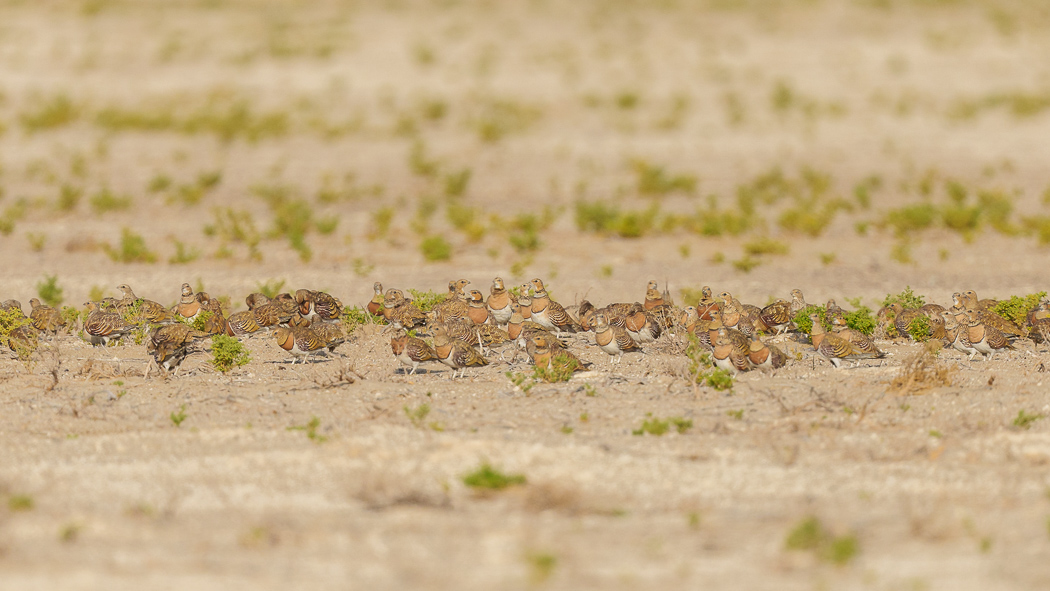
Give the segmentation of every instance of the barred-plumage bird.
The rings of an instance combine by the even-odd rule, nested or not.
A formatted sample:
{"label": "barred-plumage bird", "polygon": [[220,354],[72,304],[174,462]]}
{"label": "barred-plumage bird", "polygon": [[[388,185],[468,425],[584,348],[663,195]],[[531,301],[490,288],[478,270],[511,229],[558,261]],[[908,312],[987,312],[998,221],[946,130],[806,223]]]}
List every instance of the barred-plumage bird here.
{"label": "barred-plumage bird", "polygon": [[475,325],[482,325],[488,323],[490,318],[490,314],[483,295],[479,290],[470,290],[467,297],[468,309],[466,317],[472,321]]}
{"label": "barred-plumage bird", "polygon": [[787,356],[776,346],[762,341],[757,338],[753,338],[749,345],[748,358],[754,368],[766,370],[777,369],[785,366],[787,361]]}
{"label": "barred-plumage bird", "polygon": [[790,327],[792,319],[791,308],[791,304],[783,299],[779,299],[761,309],[759,317],[764,326],[778,335],[783,333]]}
{"label": "barred-plumage bird", "polygon": [[117,309],[122,315],[133,314],[134,320],[147,322],[151,324],[161,324],[173,322],[175,317],[166,307],[154,301],[137,297],[130,286],[125,283],[117,287],[123,293],[123,297],[117,304]]}
{"label": "barred-plumage bird", "polygon": [[174,316],[180,321],[192,323],[202,310],[201,302],[194,293],[192,287],[187,283],[182,284],[180,301],[175,306],[173,310]]}
{"label": "barred-plumage bird", "polygon": [[[719,328],[712,343],[712,358],[715,366],[733,374],[750,370],[751,366],[749,355],[749,340],[745,337],[741,339],[736,337],[726,327]],[[741,332],[736,334],[743,336]]]}
{"label": "barred-plumage bird", "polygon": [[[967,310],[967,338],[971,346],[990,360],[997,351],[1004,349],[1015,349],[1005,335],[995,327],[982,322],[979,310],[971,308]],[[970,361],[974,358],[976,353],[970,355]]]}
{"label": "barred-plumage bird", "polygon": [[316,317],[325,320],[337,320],[341,318],[343,307],[341,301],[326,292],[301,289],[296,292],[295,299],[299,307],[299,313],[304,317],[311,320]]}
{"label": "barred-plumage bird", "polygon": [[466,367],[480,367],[489,363],[477,350],[460,340],[451,338],[444,326],[439,325],[434,328],[434,350],[440,362],[453,369],[452,378],[456,377],[456,372],[460,371],[461,378],[465,376]]}
{"label": "barred-plumage bird", "polygon": [[33,298],[29,301],[32,310],[29,318],[33,327],[40,331],[53,335],[57,333],[59,329],[66,326],[66,320],[59,311],[49,306],[42,304],[38,298]]}
{"label": "barred-plumage bird", "polygon": [[813,324],[811,335],[811,340],[816,351],[825,358],[836,368],[841,367],[842,360],[850,360],[881,357],[881,351],[860,351],[848,340],[833,333],[826,333],[817,315],[813,313],[810,317]]}
{"label": "barred-plumage bird", "polygon": [[158,366],[169,372],[173,371],[177,375],[179,366],[188,353],[189,347],[199,340],[208,337],[207,333],[197,330],[186,324],[180,322],[161,326],[152,331],[146,343],[146,349]]}
{"label": "barred-plumage bird", "polygon": [[662,323],[657,321],[653,316],[651,311],[645,309],[644,306],[639,305],[634,307],[625,318],[625,329],[630,337],[637,343],[642,344],[652,342],[660,337],[663,329]]}
{"label": "barred-plumage bird", "polygon": [[347,336],[341,321],[320,321],[312,323],[310,327],[327,348],[329,352],[334,352],[337,347],[346,341]]}
{"label": "barred-plumage bird", "polygon": [[85,305],[89,312],[84,324],[85,339],[95,346],[100,345],[108,345],[110,341],[119,339],[136,328],[135,326],[126,322],[119,314],[100,310],[96,302],[87,302]]}
{"label": "barred-plumage bird", "polygon": [[298,360],[305,364],[307,356],[323,353],[326,346],[320,337],[310,328],[298,328],[278,327],[275,331],[275,338],[278,345],[293,356],[293,365]]}
{"label": "barred-plumage bird", "polygon": [[622,362],[623,353],[641,351],[637,343],[632,339],[624,328],[617,326],[610,325],[607,320],[605,314],[598,314],[595,319],[595,342],[601,350],[610,356],[609,364]]}
{"label": "barred-plumage bird", "polygon": [[258,332],[261,328],[252,309],[231,314],[226,320],[226,335],[237,337]]}
{"label": "barred-plumage bird", "polygon": [[398,337],[391,338],[391,345],[392,353],[399,362],[407,367],[411,367],[411,371],[406,372],[410,375],[414,374],[418,369],[421,363],[432,361],[439,361],[437,355],[434,351],[426,342],[419,338],[410,336],[406,333]]}
{"label": "barred-plumage bird", "polygon": [[582,329],[577,321],[559,304],[550,299],[541,280],[537,278],[532,280],[534,291],[532,298],[531,316],[533,321],[556,332],[576,332]]}
{"label": "barred-plumage bird", "polygon": [[401,290],[392,288],[386,292],[382,312],[388,323],[400,329],[409,330],[424,326],[426,322],[426,316],[415,304],[407,300]]}

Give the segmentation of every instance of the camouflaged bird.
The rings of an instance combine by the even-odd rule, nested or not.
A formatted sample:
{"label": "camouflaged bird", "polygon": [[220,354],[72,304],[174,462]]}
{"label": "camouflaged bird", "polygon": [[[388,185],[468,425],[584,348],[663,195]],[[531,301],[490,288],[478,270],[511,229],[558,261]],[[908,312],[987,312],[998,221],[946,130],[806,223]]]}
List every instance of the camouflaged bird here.
{"label": "camouflaged bird", "polygon": [[226,320],[226,335],[233,337],[238,337],[258,332],[261,328],[252,309],[231,314]]}
{"label": "camouflaged bird", "polygon": [[490,294],[485,303],[487,309],[493,322],[499,326],[505,326],[509,323],[512,312],[511,304],[513,303],[510,292],[506,288],[502,278],[496,276],[490,288]]}
{"label": "camouflaged bird", "polygon": [[347,337],[341,321],[318,321],[312,323],[310,327],[322,342],[329,352],[334,352],[337,347],[345,342]]}
{"label": "camouflaged bird", "polygon": [[911,338],[910,330],[912,322],[924,314],[919,308],[904,308],[899,302],[894,302],[888,308],[894,313],[893,322],[898,335],[903,338]]}
{"label": "camouflaged bird", "polygon": [[39,344],[39,337],[40,331],[31,324],[25,324],[12,329],[7,336],[7,347],[20,359],[28,359],[30,355],[34,352]]}
{"label": "camouflaged bird", "polygon": [[715,298],[712,289],[708,286],[703,286],[701,290],[701,296],[696,307],[700,319],[709,321],[715,318],[718,314],[722,305],[719,300]]}
{"label": "camouflaged bird", "polygon": [[374,294],[372,298],[366,306],[366,310],[373,316],[381,316],[385,298],[382,284],[379,282],[375,282],[373,286]]}
{"label": "camouflaged bird", "polygon": [[558,333],[563,332],[569,332],[573,333],[582,330],[577,321],[559,304],[549,298],[543,283],[538,277],[531,281],[534,290],[532,298],[531,319],[537,323]]}
{"label": "camouflaged bird", "polygon": [[318,317],[322,320],[338,320],[342,317],[343,307],[341,301],[326,292],[303,289],[298,289],[295,295],[295,300],[298,305],[298,311],[302,317],[311,320]]}
{"label": "camouflaged bird", "polygon": [[[174,323],[161,326],[151,332],[146,342],[146,350],[158,367],[177,375],[180,364],[185,359],[191,346],[198,341],[209,336],[208,334],[197,330],[186,324],[180,323]],[[150,368],[147,368],[147,377]]]}
{"label": "camouflaged bird", "polygon": [[401,290],[392,288],[386,292],[384,300],[383,314],[388,323],[400,329],[409,330],[424,326],[427,321],[426,315],[413,303],[407,300]]}
{"label": "camouflaged bird", "polygon": [[554,346],[552,348],[550,334],[536,333],[531,339],[525,348],[530,359],[535,366],[542,369],[570,369],[574,372],[585,370],[590,364],[582,361],[574,354],[566,349]]}
{"label": "camouflaged bird", "polygon": [[297,360],[305,364],[309,355],[323,354],[326,346],[325,342],[320,338],[312,328],[291,328],[278,326],[274,332],[276,341],[279,347],[290,353],[293,357],[293,366]]}
{"label": "camouflaged bird", "polygon": [[100,310],[96,302],[87,302],[85,305],[88,311],[88,315],[84,323],[84,338],[94,346],[103,345],[108,345],[110,341],[119,339],[136,328],[135,326],[126,322],[119,314]]}
{"label": "camouflaged bird", "polygon": [[295,314],[299,309],[299,305],[291,294],[287,293],[280,293],[271,302],[279,307],[282,313],[289,318]]}
{"label": "camouflaged bird", "polygon": [[392,352],[396,359],[402,364],[407,367],[411,367],[411,371],[406,372],[410,375],[415,374],[421,364],[432,361],[439,361],[436,353],[426,342],[419,338],[410,336],[406,332],[400,336],[391,338],[391,346]]}
{"label": "camouflaged bird", "polygon": [[0,303],[0,310],[10,313],[14,313],[16,317],[22,319],[26,318],[21,304],[18,300],[8,299]]}
{"label": "camouflaged bird", "polygon": [[478,367],[487,365],[488,361],[475,349],[460,340],[451,338],[444,326],[439,325],[434,328],[434,344],[433,348],[440,362],[453,369],[451,378],[455,378],[456,372],[460,371],[461,377],[465,377],[466,367]]}
{"label": "camouflaged bird", "polygon": [[778,299],[760,310],[758,317],[762,325],[760,328],[764,332],[772,332],[777,335],[782,334],[790,328],[792,319],[791,308],[791,304],[783,299]]}
{"label": "camouflaged bird", "polygon": [[793,320],[797,314],[802,311],[808,306],[805,300],[803,293],[800,289],[792,289],[790,293],[792,297],[789,308],[789,315]]}
{"label": "camouflaged bird", "polygon": [[[1005,349],[1015,349],[1003,333],[995,327],[982,322],[979,310],[970,307],[967,311],[967,338],[973,348],[978,352],[986,356],[988,360],[992,359],[997,351]],[[975,357],[976,353],[970,355],[970,361]]]}
{"label": "camouflaged bird", "polygon": [[840,368],[843,360],[853,360],[879,357],[881,352],[867,352],[856,349],[850,341],[833,333],[826,333],[817,315],[813,314],[809,317],[813,324],[811,334],[811,340],[816,351],[825,358],[836,368]]}
{"label": "camouflaged bird", "polygon": [[450,281],[448,287],[448,293],[443,301],[433,307],[433,308],[428,314],[428,321],[440,323],[453,319],[466,317],[468,310],[468,305],[463,291],[466,285],[469,285],[469,281],[465,279]]}
{"label": "camouflaged bird", "polygon": [[628,334],[636,343],[641,344],[653,342],[661,336],[664,324],[660,322],[652,315],[651,311],[647,310],[641,305],[636,305],[628,314],[624,320],[625,324],[624,327]]}
{"label": "camouflaged bird", "polygon": [[779,348],[772,344],[766,343],[755,337],[749,342],[748,358],[752,366],[756,369],[767,370],[778,369],[785,366],[787,361],[787,357]]}
{"label": "camouflaged bird", "polygon": [[950,311],[941,312],[944,323],[945,331],[944,344],[949,346],[968,355],[976,355],[978,352],[970,343],[968,339],[968,327],[959,323],[954,313]]}
{"label": "camouflaged bird", "polygon": [[531,320],[531,309],[532,305],[531,290],[529,284],[525,283],[519,287],[519,292],[516,298],[516,303],[519,307],[522,317],[526,320]]}
{"label": "camouflaged bird", "polygon": [[862,332],[848,327],[845,316],[841,315],[836,315],[830,321],[835,335],[848,341],[856,352],[861,353],[872,353],[873,357],[880,358],[885,356],[885,353],[880,350],[869,337]]}
{"label": "camouflaged bird", "polygon": [[137,297],[130,286],[125,283],[117,287],[123,294],[123,298],[117,302],[118,312],[126,317],[130,315],[134,320],[147,322],[151,324],[163,324],[173,322],[175,317],[167,308],[154,301]]}
{"label": "camouflaged bird", "polygon": [[715,366],[733,374],[750,370],[751,366],[749,355],[749,342],[746,338],[742,341],[731,336],[730,329],[723,327],[718,329],[712,343],[712,359]]}
{"label": "camouflaged bird", "polygon": [[622,327],[610,325],[607,321],[605,314],[601,312],[595,319],[595,326],[594,331],[596,344],[601,350],[610,356],[609,363],[621,363],[623,354],[629,352],[640,352],[641,348],[637,344]]}
{"label": "camouflaged bird", "polygon": [[259,292],[255,292],[250,294],[245,298],[245,302],[249,310],[253,310],[257,307],[271,302],[271,298]]}
{"label": "camouflaged bird", "polygon": [[47,334],[54,335],[62,328],[66,326],[66,321],[61,312],[49,306],[42,304],[38,298],[33,298],[29,301],[32,310],[29,319],[33,327],[42,332]]}
{"label": "camouflaged bird", "polygon": [[286,312],[280,303],[274,300],[272,300],[261,305],[257,305],[250,311],[256,324],[260,327],[267,328],[272,328],[289,322],[295,312]]}

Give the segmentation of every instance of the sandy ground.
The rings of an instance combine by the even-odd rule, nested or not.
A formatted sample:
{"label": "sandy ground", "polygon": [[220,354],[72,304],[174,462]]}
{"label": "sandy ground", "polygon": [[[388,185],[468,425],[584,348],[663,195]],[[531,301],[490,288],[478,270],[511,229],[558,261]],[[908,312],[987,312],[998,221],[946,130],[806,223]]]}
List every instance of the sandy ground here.
{"label": "sandy ground", "polygon": [[[184,280],[235,302],[267,281],[329,290],[351,306],[367,302],[373,284],[443,291],[449,279],[468,277],[483,293],[497,274],[516,284],[540,275],[564,304],[640,299],[650,278],[677,290],[708,285],[759,305],[801,286],[811,302],[859,297],[870,306],[907,285],[941,304],[962,288],[995,298],[1046,290],[1047,252],[1030,236],[981,231],[970,242],[941,227],[912,237],[910,264],[894,259],[894,232],[873,227],[888,208],[920,202],[923,176],[1012,194],[1015,220],[1044,212],[1047,117],[992,106],[969,118],[950,115],[960,102],[1012,95],[1041,98],[1050,76],[1046,14],[1026,3],[806,2],[557,3],[383,2],[372,3],[134,2],[94,1],[0,4],[0,214],[22,207],[11,232],[0,236],[0,299],[30,300],[44,275],[56,275],[67,305],[130,282],[141,296],[172,303]],[[742,375],[731,394],[691,386],[683,377],[686,362],[666,339],[616,368],[582,335],[572,349],[595,366],[567,383],[518,389],[504,373],[529,371],[525,363],[496,362],[453,382],[441,368],[411,377],[398,370],[382,327],[364,326],[333,358],[294,367],[266,336],[246,340],[253,362],[223,377],[196,353],[176,379],[142,379],[146,352],[139,346],[93,349],[73,336],[60,337],[30,370],[11,357],[0,360],[0,589],[220,588],[987,589],[1048,589],[1050,420],[1015,426],[1018,413],[1050,415],[1045,346],[1026,343],[988,363],[942,352],[952,384],[901,397],[886,386],[919,345],[882,342],[890,357],[836,372],[789,338],[780,343],[799,358],[778,373]],[[832,193],[849,198],[864,177],[883,179],[870,210],[843,211],[818,238],[786,233],[769,210],[764,227],[740,237],[701,237],[681,229],[635,239],[580,233],[572,217],[575,200],[607,199],[626,208],[688,213],[716,198],[731,208],[738,187],[777,166],[795,180],[806,167],[829,175]],[[147,113],[201,109],[210,101],[224,108],[243,99],[254,114],[282,113],[289,123],[281,135],[226,141],[209,132],[105,129],[97,114],[115,106]],[[444,214],[446,177],[470,168],[464,203],[505,218],[551,206],[556,215],[535,253],[517,253],[496,221],[477,243],[452,229]],[[281,187],[319,217],[338,216],[335,231],[306,235],[313,256],[306,262],[281,238],[268,237],[275,215],[256,194]],[[261,236],[259,260],[248,249],[205,233],[217,206],[249,211]],[[652,198],[636,195],[636,158],[697,179],[697,190]],[[161,174],[179,185],[214,170],[223,178],[196,206],[169,201],[172,191],[146,189]],[[729,264],[753,236],[767,234],[791,247],[746,274]],[[100,245],[116,243],[125,227],[144,236],[158,263],[115,263]],[[462,483],[484,461],[528,481],[501,493],[478,494]],[[25,116],[63,95],[74,105],[69,123],[32,130]],[[812,516],[825,532],[817,550],[787,550],[788,535]],[[690,419],[692,428],[659,436],[631,434],[649,417]],[[429,233],[446,236],[454,249],[450,261],[426,262],[418,242]],[[98,213],[90,200],[104,187],[133,199],[129,209]],[[507,134],[488,142],[479,130],[488,112],[505,113]],[[855,542],[856,553],[844,566],[826,559],[831,540]],[[375,211],[386,206],[395,212],[388,233],[376,237]],[[84,192],[71,210],[56,207],[63,184]],[[193,262],[172,264],[176,240],[200,252]],[[353,195],[330,203],[316,199],[325,184]],[[785,108],[771,107],[778,83],[795,93]],[[423,175],[411,154],[420,150],[439,172]],[[416,425],[404,410],[431,408]]]}

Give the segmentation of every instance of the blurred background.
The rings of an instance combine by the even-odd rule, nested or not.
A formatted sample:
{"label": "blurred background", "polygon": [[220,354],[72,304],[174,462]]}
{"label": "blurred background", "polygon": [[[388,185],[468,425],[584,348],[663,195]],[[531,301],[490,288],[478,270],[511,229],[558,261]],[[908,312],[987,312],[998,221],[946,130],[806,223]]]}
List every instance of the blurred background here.
{"label": "blurred background", "polygon": [[541,275],[567,300],[570,293],[601,300],[656,279],[676,290],[714,283],[756,301],[805,285],[816,301],[828,296],[878,298],[909,285],[941,302],[960,287],[1025,294],[1041,287],[1032,270],[1045,264],[1050,236],[1050,181],[1045,173],[1050,102],[1050,4],[1017,0],[702,0],[557,2],[397,1],[92,0],[52,2],[0,2],[0,261],[6,296],[28,300],[47,279],[63,288],[67,304],[114,293],[126,281],[147,297],[173,301],[183,280],[220,294],[243,294],[268,281],[325,288],[352,302],[368,300],[373,280],[440,290],[453,275],[484,283],[499,274],[513,284]]}

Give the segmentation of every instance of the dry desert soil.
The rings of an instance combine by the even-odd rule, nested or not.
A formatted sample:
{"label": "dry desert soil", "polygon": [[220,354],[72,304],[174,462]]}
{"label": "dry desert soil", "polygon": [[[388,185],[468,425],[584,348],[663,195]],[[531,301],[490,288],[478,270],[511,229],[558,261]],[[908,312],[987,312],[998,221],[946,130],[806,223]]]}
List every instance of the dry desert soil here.
{"label": "dry desert soil", "polygon": [[[2,1],[0,15],[0,300],[49,296],[73,307],[130,283],[139,295],[170,304],[185,281],[243,309],[243,296],[263,287],[324,289],[354,307],[368,302],[373,285],[440,291],[462,276],[484,293],[495,275],[515,286],[538,275],[565,305],[640,300],[652,278],[681,300],[705,284],[760,306],[799,287],[813,303],[877,306],[906,287],[942,305],[961,289],[1000,299],[1048,290],[1050,107],[1050,10],[1039,2],[975,0],[358,1],[139,0]],[[887,358],[836,370],[789,336],[776,339],[793,357],[782,371],[741,375],[730,392],[692,385],[674,339],[665,338],[614,367],[584,334],[571,347],[593,367],[568,382],[519,387],[506,374],[531,372],[526,362],[499,360],[452,381],[439,365],[411,377],[397,367],[384,326],[364,325],[330,358],[293,366],[267,335],[244,339],[252,361],[225,376],[211,368],[207,351],[189,356],[178,377],[143,379],[146,352],[140,344],[94,349],[72,333],[47,344],[30,364],[0,356],[0,589],[776,589],[969,590],[1050,588],[1050,383],[1047,346],[1024,341],[990,362],[941,351],[947,382],[901,394],[889,385],[921,345],[882,339]],[[497,491],[469,487],[463,478],[486,464],[525,481]],[[673,420],[667,433],[636,435],[646,421]]]}

